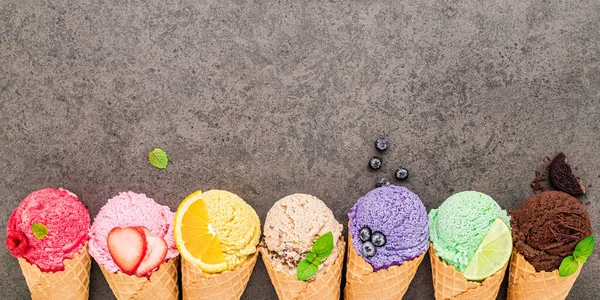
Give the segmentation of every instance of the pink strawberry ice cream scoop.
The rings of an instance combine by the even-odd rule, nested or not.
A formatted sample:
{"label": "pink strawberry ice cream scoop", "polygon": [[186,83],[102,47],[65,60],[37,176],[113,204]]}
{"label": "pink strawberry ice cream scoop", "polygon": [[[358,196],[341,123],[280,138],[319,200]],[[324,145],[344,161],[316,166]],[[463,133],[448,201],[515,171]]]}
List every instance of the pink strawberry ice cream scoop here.
{"label": "pink strawberry ice cream scoop", "polygon": [[[28,262],[35,265],[43,272],[55,272],[64,270],[63,260],[72,258],[75,254],[81,252],[85,244],[89,239],[90,218],[87,208],[78,199],[76,195],[62,188],[56,189],[49,188],[33,192],[28,195],[13,212],[7,224],[7,233],[6,246],[13,256],[25,258]],[[33,227],[38,228],[46,228],[48,233],[37,231],[38,237],[34,234]]]}
{"label": "pink strawberry ice cream scoop", "polygon": [[166,206],[159,205],[152,199],[143,194],[139,194],[132,192],[123,192],[111,199],[103,206],[98,214],[95,218],[90,231],[89,253],[94,259],[108,271],[114,273],[121,270],[111,255],[108,247],[107,238],[112,229],[119,227],[121,228],[143,226],[154,236],[162,238],[166,243],[168,248],[165,260],[175,257],[179,254],[175,244],[173,232],[174,213]]}

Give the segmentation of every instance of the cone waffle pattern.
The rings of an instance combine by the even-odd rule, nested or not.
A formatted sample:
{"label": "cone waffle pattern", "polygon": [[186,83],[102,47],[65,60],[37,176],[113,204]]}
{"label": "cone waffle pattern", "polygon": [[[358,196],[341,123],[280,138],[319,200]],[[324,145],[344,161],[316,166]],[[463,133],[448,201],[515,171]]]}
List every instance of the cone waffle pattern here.
{"label": "cone waffle pattern", "polygon": [[583,264],[579,264],[579,269],[573,274],[567,277],[560,277],[557,270],[550,272],[536,272],[534,267],[526,261],[524,257],[513,249],[513,254],[511,258],[509,274],[508,296],[507,299],[516,300],[525,299],[538,300],[536,299],[553,300],[566,299],[566,298],[581,270]]}
{"label": "cone waffle pattern", "polygon": [[193,263],[189,263],[184,259],[182,262],[182,278],[183,300],[209,299],[218,300],[240,299],[246,287],[255,265],[258,255],[258,250],[249,260],[237,268],[233,271],[225,271],[221,273],[209,276]]}
{"label": "cone waffle pattern", "polygon": [[417,270],[425,255],[425,253],[410,261],[405,262],[399,266],[392,266],[385,270],[380,270],[374,273],[372,266],[359,255],[353,247],[351,234],[348,234],[348,258],[346,274],[346,284],[344,292],[344,299],[351,300],[394,299],[401,299],[406,292]]}
{"label": "cone waffle pattern", "polygon": [[177,282],[178,270],[178,263],[179,257],[175,257],[160,265],[158,269],[152,273],[150,279],[143,277],[138,277],[134,275],[128,275],[121,272],[113,273],[109,272],[101,265],[99,265],[111,289],[118,300],[148,300],[152,299],[171,300],[177,300],[179,293]]}
{"label": "cone waffle pattern", "polygon": [[465,299],[482,300],[495,300],[496,298],[508,264],[493,275],[487,278],[482,282],[477,282],[467,281],[464,277],[462,273],[457,271],[454,267],[447,264],[439,259],[432,244],[430,242],[430,257],[435,295],[436,300],[446,299],[467,300]]}
{"label": "cone waffle pattern", "polygon": [[29,263],[23,258],[18,259],[22,272],[25,278],[30,291],[32,300],[87,300],[89,296],[89,288],[90,276],[91,258],[88,253],[87,243],[80,253],[75,254],[73,258],[64,260],[65,270],[58,272],[41,272],[38,267]]}
{"label": "cone waffle pattern", "polygon": [[340,287],[345,248],[345,241],[340,237],[341,250],[333,265],[327,267],[324,273],[318,275],[314,281],[309,282],[303,281],[299,281],[295,275],[275,270],[268,258],[267,250],[261,247],[262,257],[269,275],[272,283],[276,290],[279,299],[286,300],[298,300],[302,299],[313,300],[338,300],[340,297]]}

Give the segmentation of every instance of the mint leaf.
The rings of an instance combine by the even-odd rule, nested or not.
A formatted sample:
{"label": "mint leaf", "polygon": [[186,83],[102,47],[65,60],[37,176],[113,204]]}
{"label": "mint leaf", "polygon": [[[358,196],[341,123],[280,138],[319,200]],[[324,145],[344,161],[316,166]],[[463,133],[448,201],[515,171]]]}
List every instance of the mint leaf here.
{"label": "mint leaf", "polygon": [[318,259],[316,259],[311,263],[314,265],[318,267],[318,266],[322,264],[322,261]]}
{"label": "mint leaf", "polygon": [[299,264],[296,271],[297,275],[297,279],[301,281],[305,281],[311,277],[318,271],[318,267],[304,259]]}
{"label": "mint leaf", "polygon": [[298,265],[296,272],[298,280],[304,281],[308,279],[314,275],[318,271],[318,267],[322,264],[322,260],[326,259],[331,253],[334,247],[333,242],[333,237],[332,232],[328,232],[320,237],[316,240],[312,247],[312,252],[308,252],[306,255],[306,259],[302,260]]}
{"label": "mint leaf", "polygon": [[580,256],[575,257],[574,255],[574,260],[580,263],[585,264],[587,262],[587,258]]}
{"label": "mint leaf", "polygon": [[39,239],[42,239],[47,236],[48,232],[48,229],[44,224],[40,223],[33,223],[32,226],[32,231],[35,237]]}
{"label": "mint leaf", "polygon": [[559,268],[559,276],[561,277],[565,277],[569,276],[573,274],[577,271],[579,267],[579,263],[575,260],[573,256],[568,256],[563,259]]}
{"label": "mint leaf", "polygon": [[148,156],[150,164],[155,167],[160,169],[164,169],[167,167],[168,163],[168,158],[167,154],[163,149],[159,148],[156,148],[150,152]]}
{"label": "mint leaf", "polygon": [[318,238],[315,242],[312,247],[312,252],[317,255],[317,259],[323,260],[327,258],[331,253],[334,247],[333,238],[332,232],[327,232],[327,233]]}
{"label": "mint leaf", "polygon": [[575,260],[582,263],[586,263],[587,259],[592,253],[594,249],[594,247],[595,241],[593,235],[582,240],[577,244],[573,253],[573,256]]}

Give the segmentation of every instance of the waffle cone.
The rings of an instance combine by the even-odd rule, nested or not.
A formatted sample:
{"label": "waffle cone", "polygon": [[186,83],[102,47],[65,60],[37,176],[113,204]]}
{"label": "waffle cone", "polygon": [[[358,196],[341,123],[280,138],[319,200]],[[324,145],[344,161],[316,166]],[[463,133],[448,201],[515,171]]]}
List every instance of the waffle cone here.
{"label": "waffle cone", "polygon": [[444,262],[437,256],[432,244],[430,242],[430,257],[435,295],[435,299],[449,299],[464,300],[468,299],[479,300],[495,300],[496,298],[508,264],[493,275],[487,278],[482,282],[467,281],[461,272],[457,271],[454,267],[449,265]]}
{"label": "waffle cone", "polygon": [[526,299],[537,300],[535,299],[554,300],[565,299],[570,291],[582,268],[582,264],[579,264],[579,269],[572,275],[565,277],[560,277],[557,270],[550,272],[536,272],[534,267],[526,261],[524,257],[513,249],[513,254],[510,263],[508,291],[507,299],[515,300]]}
{"label": "waffle cone", "polygon": [[317,299],[322,300],[338,300],[340,297],[340,288],[342,271],[344,256],[345,244],[342,236],[341,241],[341,250],[333,265],[327,267],[322,274],[318,275],[314,281],[307,282],[298,280],[296,276],[288,273],[275,270],[268,258],[267,250],[263,247],[260,248],[263,260],[270,278],[279,298],[283,300]]}
{"label": "waffle cone", "polygon": [[182,259],[182,278],[183,300],[201,300],[210,299],[219,300],[240,299],[246,287],[255,265],[258,255],[258,250],[250,259],[236,269],[232,271],[227,270],[221,273],[212,275],[208,275],[194,264]]}
{"label": "waffle cone", "polygon": [[372,266],[357,253],[352,244],[352,237],[348,233],[348,257],[346,275],[346,285],[344,291],[344,299],[351,300],[392,299],[402,299],[415,275],[417,270],[425,255],[425,253],[410,261],[406,261],[401,266],[392,266],[387,269],[374,272]]}
{"label": "waffle cone", "polygon": [[32,300],[87,300],[89,296],[89,288],[90,276],[91,258],[87,250],[87,242],[82,251],[74,255],[73,259],[64,259],[65,270],[57,272],[42,272],[36,265],[30,264],[25,258],[18,258],[18,261],[30,291]]}
{"label": "waffle cone", "polygon": [[121,272],[112,273],[108,271],[101,264],[100,267],[111,289],[118,300],[145,300],[152,299],[177,300],[179,293],[177,282],[178,272],[178,257],[175,257],[160,265],[158,269],[152,273],[149,279],[142,277],[138,277],[134,275],[128,275]]}

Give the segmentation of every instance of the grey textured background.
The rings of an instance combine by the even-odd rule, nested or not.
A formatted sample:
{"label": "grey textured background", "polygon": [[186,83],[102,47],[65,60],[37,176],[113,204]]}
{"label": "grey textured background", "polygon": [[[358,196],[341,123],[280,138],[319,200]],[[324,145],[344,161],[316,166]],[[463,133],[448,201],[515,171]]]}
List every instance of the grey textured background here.
{"label": "grey textured background", "polygon": [[[544,157],[564,150],[586,183],[593,184],[588,196],[580,198],[587,205],[595,231],[599,230],[600,144],[600,4],[597,0],[565,1],[554,0],[292,1],[96,1],[88,0],[58,1],[0,0],[0,154],[1,224],[5,224],[11,212],[28,193],[39,188],[63,186],[79,195],[93,217],[110,197],[127,190],[142,192],[175,209],[180,200],[196,189],[222,188],[239,194],[256,209],[262,221],[273,202],[295,191],[313,194],[325,201],[345,225],[347,210],[382,177],[390,177],[399,164],[410,168],[411,178],[405,185],[419,194],[429,210],[457,191],[475,189],[492,195],[505,209],[514,209],[532,193],[528,185]],[[26,299],[29,293],[16,261],[3,246],[0,254],[2,299]],[[596,252],[588,261],[571,294],[571,299],[599,299],[600,258]],[[272,299],[276,297],[262,263],[258,263],[243,299]],[[405,299],[433,299],[429,262],[425,259]],[[372,141],[384,133],[391,141],[382,172],[369,172],[366,161],[376,153]],[[91,299],[109,299],[113,297],[96,264],[92,268]],[[168,151],[172,164],[164,171],[152,168],[146,161],[148,152],[159,145]]]}

